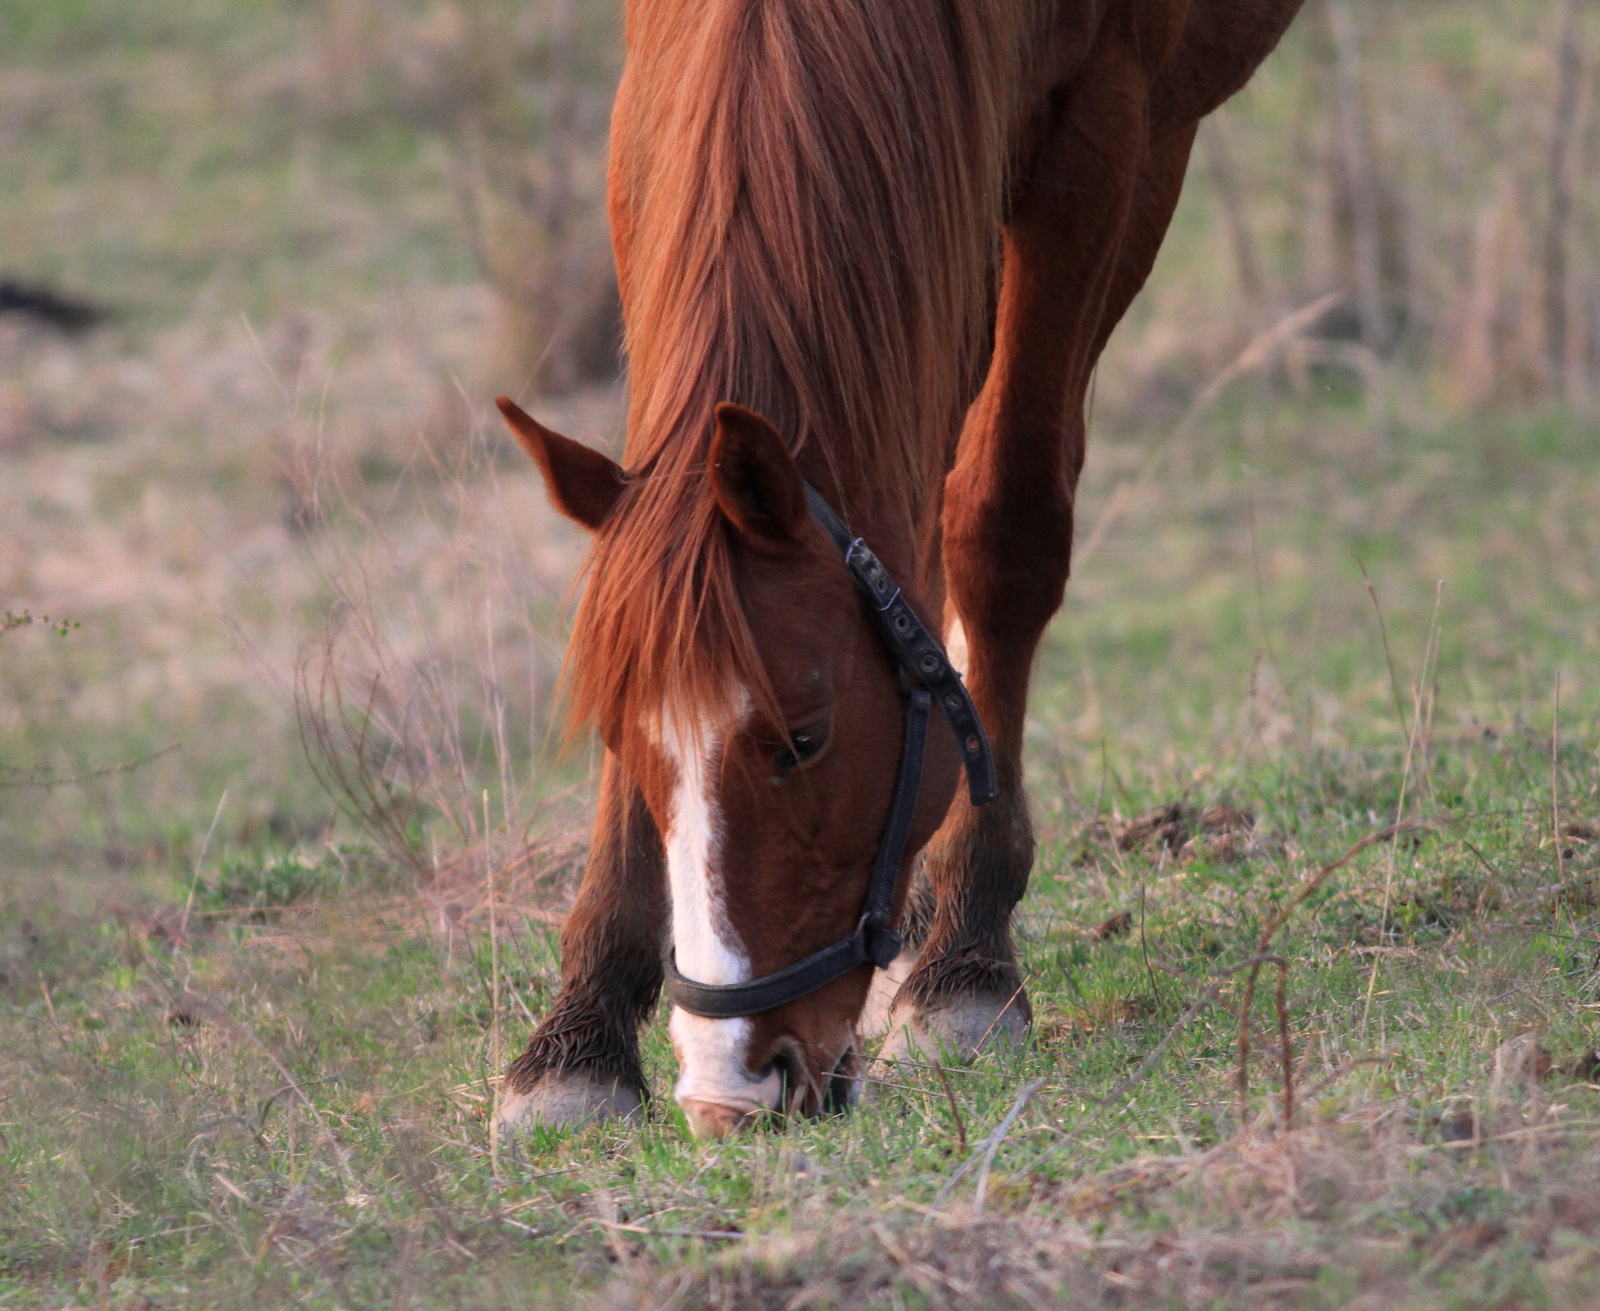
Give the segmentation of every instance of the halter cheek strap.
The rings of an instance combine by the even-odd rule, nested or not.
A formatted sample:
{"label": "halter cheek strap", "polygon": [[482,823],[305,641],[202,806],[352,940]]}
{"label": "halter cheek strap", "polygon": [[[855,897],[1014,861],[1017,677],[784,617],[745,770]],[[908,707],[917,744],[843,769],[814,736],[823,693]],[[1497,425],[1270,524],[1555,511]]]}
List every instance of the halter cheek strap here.
{"label": "halter cheek strap", "polygon": [[976,708],[940,643],[922,624],[880,562],[860,538],[852,538],[844,523],[809,482],[804,488],[810,512],[841,552],[870,618],[900,670],[906,691],[905,730],[893,797],[875,860],[860,921],[852,933],[783,969],[745,984],[705,984],[683,977],[669,948],[664,964],[668,997],[683,1011],[708,1018],[734,1018],[761,1013],[804,997],[866,962],[885,969],[900,951],[902,938],[891,927],[894,890],[919,795],[930,711],[936,701],[953,731],[965,766],[971,802],[977,807],[994,798],[997,788],[992,752]]}

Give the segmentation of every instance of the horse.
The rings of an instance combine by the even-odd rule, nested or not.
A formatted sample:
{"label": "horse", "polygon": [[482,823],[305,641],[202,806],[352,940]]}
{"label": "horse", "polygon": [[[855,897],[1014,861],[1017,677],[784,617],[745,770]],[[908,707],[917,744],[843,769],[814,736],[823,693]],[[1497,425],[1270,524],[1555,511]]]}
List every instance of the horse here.
{"label": "horse", "polygon": [[1109,335],[1146,279],[1175,208],[1199,121],[1240,88],[1279,40],[1302,0],[630,0],[608,167],[608,212],[623,303],[629,398],[623,463],[549,430],[504,397],[499,408],[542,472],[554,508],[594,534],[565,666],[572,723],[594,728],[603,747],[591,854],[561,938],[561,983],[553,1004],[501,1081],[496,1133],[640,1115],[647,1095],[637,1037],[667,984],[678,1103],[693,1134],[717,1137],[772,1117],[846,1108],[862,1087],[861,1018],[876,969],[895,980],[882,1063],[1023,1042],[1032,1017],[1008,927],[1034,860],[1020,758],[1031,661],[1068,581],[1089,378]]}

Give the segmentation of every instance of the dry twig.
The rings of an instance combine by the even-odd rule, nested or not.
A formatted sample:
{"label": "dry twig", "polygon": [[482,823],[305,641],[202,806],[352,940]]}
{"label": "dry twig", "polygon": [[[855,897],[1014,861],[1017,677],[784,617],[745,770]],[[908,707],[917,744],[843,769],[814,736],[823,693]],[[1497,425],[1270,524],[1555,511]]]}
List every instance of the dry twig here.
{"label": "dry twig", "polygon": [[1362,851],[1378,843],[1391,840],[1403,833],[1428,829],[1431,825],[1408,821],[1394,823],[1363,838],[1307,880],[1263,929],[1259,937],[1239,1009],[1239,1025],[1237,1082],[1241,1125],[1247,1117],[1248,1059],[1250,1048],[1249,1019],[1255,984],[1261,965],[1271,962],[1279,967],[1278,1008],[1285,1086],[1284,1097],[1284,1127],[1289,1128],[1292,1114],[1292,1072],[1285,1000],[1287,964],[1269,951],[1273,939],[1294,911],[1329,878]]}
{"label": "dry twig", "polygon": [[1036,1078],[1023,1085],[1012,1105],[997,1127],[979,1144],[979,1148],[956,1169],[935,1196],[932,1206],[936,1211],[954,1187],[975,1163],[980,1167],[975,1203],[976,1210],[981,1214],[989,1170],[996,1153],[1029,1099],[1046,1081],[1042,1078]]}

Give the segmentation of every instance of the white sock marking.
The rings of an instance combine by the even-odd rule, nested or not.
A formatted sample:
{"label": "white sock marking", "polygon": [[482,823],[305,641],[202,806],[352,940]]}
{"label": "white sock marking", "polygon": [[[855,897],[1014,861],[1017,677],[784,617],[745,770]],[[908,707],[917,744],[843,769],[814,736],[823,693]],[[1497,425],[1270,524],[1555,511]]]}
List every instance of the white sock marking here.
{"label": "white sock marking", "polygon": [[953,618],[950,624],[946,642],[947,657],[955,670],[964,677],[966,673],[969,656],[967,637],[960,618]]}

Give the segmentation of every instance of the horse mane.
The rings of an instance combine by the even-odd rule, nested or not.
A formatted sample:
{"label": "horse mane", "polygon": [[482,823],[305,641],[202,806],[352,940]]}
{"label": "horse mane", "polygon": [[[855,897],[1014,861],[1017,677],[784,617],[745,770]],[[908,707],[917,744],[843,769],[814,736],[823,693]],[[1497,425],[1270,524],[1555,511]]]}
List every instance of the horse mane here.
{"label": "horse mane", "polygon": [[618,243],[631,393],[624,496],[597,537],[569,648],[567,678],[574,723],[644,722],[667,707],[716,714],[744,691],[775,708],[735,586],[730,535],[710,496],[706,472],[715,403],[730,399],[766,415],[796,454],[829,469],[848,510],[870,496],[877,515],[912,532],[925,528],[977,371],[997,238],[1010,87],[1015,85],[1027,4],[1011,0],[630,0],[629,57],[613,129],[610,212]]}

